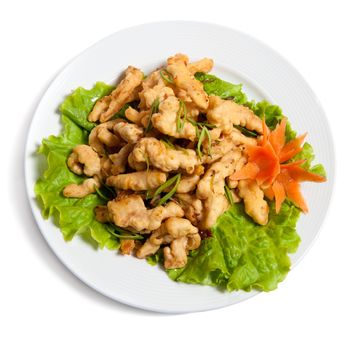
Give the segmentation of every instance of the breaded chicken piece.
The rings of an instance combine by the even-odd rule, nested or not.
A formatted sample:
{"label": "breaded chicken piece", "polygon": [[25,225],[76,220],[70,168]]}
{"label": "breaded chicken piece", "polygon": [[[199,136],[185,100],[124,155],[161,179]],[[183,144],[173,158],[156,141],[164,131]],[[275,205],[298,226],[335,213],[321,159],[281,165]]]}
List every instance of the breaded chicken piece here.
{"label": "breaded chicken piece", "polygon": [[161,76],[159,70],[156,70],[149,75],[142,83],[142,89],[140,93],[139,92],[140,102],[139,107],[141,110],[150,109],[152,105],[155,101],[157,99],[161,102],[169,96],[174,96],[174,92],[173,92],[172,88],[168,87]]}
{"label": "breaded chicken piece", "polygon": [[148,117],[150,114],[150,110],[140,111],[140,112],[130,106],[130,107],[127,108],[125,112],[125,117],[130,121],[134,123],[139,126],[144,126],[142,122],[142,121],[144,117]]}
{"label": "breaded chicken piece", "polygon": [[185,120],[182,130],[178,130],[177,125],[178,114],[180,107],[180,103],[178,99],[174,96],[169,96],[159,104],[159,112],[152,115],[152,125],[162,133],[176,138],[184,138],[189,140],[194,141],[196,137],[196,131],[195,126]]}
{"label": "breaded chicken piece", "polygon": [[268,221],[269,207],[267,203],[264,199],[264,193],[258,185],[255,180],[240,180],[238,183],[239,196],[244,200],[245,210],[248,215],[252,217],[255,222],[261,225],[266,225]]}
{"label": "breaded chicken piece", "polygon": [[145,107],[146,109],[150,109],[155,101],[158,99],[158,102],[161,102],[171,96],[175,96],[173,90],[169,87],[165,86],[164,83],[160,83],[158,84],[152,88],[146,89],[142,91],[143,97],[144,95]]}
{"label": "breaded chicken piece", "polygon": [[189,67],[189,62],[188,57],[182,54],[176,54],[175,56],[168,58],[167,63],[167,71],[172,75],[173,79],[175,85],[181,89],[185,90],[191,98],[194,103],[202,110],[206,110],[209,104],[209,100],[208,96],[204,90],[202,83],[195,79],[194,75],[190,72]]}
{"label": "breaded chicken piece", "polygon": [[128,157],[128,163],[131,168],[136,170],[137,171],[142,171],[147,169],[147,161],[136,161],[132,152],[131,152]]}
{"label": "breaded chicken piece", "polygon": [[217,96],[212,95],[209,99],[209,107],[207,113],[207,118],[210,123],[214,124],[227,134],[231,133],[234,128],[233,125],[237,125],[248,128],[247,129],[256,131],[262,135],[262,123],[261,119],[257,116],[247,107],[238,104],[231,100],[224,100]]}
{"label": "breaded chicken piece", "polygon": [[163,172],[155,170],[150,170],[148,171],[143,171],[125,174],[121,174],[116,176],[112,176],[108,177],[106,182],[108,186],[113,186],[117,189],[127,190],[140,191],[155,189],[161,185],[166,182],[167,174]]}
{"label": "breaded chicken piece", "polygon": [[195,234],[198,233],[197,227],[193,226],[189,220],[183,218],[175,217],[170,217],[162,223],[162,224],[157,230],[153,231],[150,237],[151,242],[159,244],[159,238],[163,236],[168,235],[173,239]]}
{"label": "breaded chicken piece", "polygon": [[212,164],[198,183],[196,194],[198,198],[204,200],[204,208],[203,217],[200,226],[203,229],[208,229],[213,225],[214,225],[217,219],[224,211],[228,209],[229,204],[225,196],[225,178],[234,172],[236,164],[242,155],[240,149],[236,148],[225,155],[218,161]]}
{"label": "breaded chicken piece", "polygon": [[163,251],[164,253],[164,267],[167,269],[181,268],[187,264],[187,255],[189,250],[195,249],[199,247],[201,240],[198,231],[197,227],[193,226],[189,221],[185,219],[173,218],[168,218],[164,223],[159,230],[161,230],[172,238],[172,243],[171,241],[170,247],[165,247]]}
{"label": "breaded chicken piece", "polygon": [[182,100],[185,104],[187,117],[191,118],[192,120],[197,121],[200,111],[199,107],[194,103],[193,103],[191,98],[186,91],[175,86],[172,86],[174,92],[176,97],[180,100]]}
{"label": "breaded chicken piece", "polygon": [[100,163],[100,159],[98,155],[90,146],[86,145],[77,145],[73,150],[70,156],[68,157],[67,164],[71,171],[78,175],[84,174],[90,177],[94,176],[99,174],[101,169]]}
{"label": "breaded chicken piece", "polygon": [[196,167],[196,168],[193,174],[188,176],[182,176],[180,181],[177,187],[176,192],[178,194],[183,194],[188,193],[194,191],[200,179],[200,177],[204,172],[204,167],[200,165],[201,166]]}
{"label": "breaded chicken piece", "polygon": [[100,183],[97,178],[90,178],[85,180],[80,184],[75,184],[73,183],[66,186],[63,190],[63,194],[65,197],[74,198],[82,198],[88,195],[96,192],[96,187],[100,187]]}
{"label": "breaded chicken piece", "polygon": [[210,164],[218,160],[236,146],[254,145],[258,144],[255,138],[247,137],[244,135],[237,129],[233,129],[229,135],[222,134],[219,138],[217,128],[211,130],[212,140],[211,149],[211,153],[212,154],[208,155],[208,144],[206,139],[203,143],[203,149],[206,154],[203,158],[203,164]]}
{"label": "breaded chicken piece", "polygon": [[214,63],[214,62],[212,59],[208,58],[203,58],[203,59],[193,62],[191,62],[188,66],[188,68],[191,74],[194,74],[198,72],[202,72],[207,73],[211,71],[213,67]]}
{"label": "breaded chicken piece", "polygon": [[164,255],[164,265],[165,269],[171,269],[180,268],[184,267],[187,263],[187,253],[186,249],[187,245],[187,237],[181,237],[171,242],[171,243],[170,247],[165,247],[163,251]]}
{"label": "breaded chicken piece", "polygon": [[184,213],[180,206],[173,202],[168,203],[166,206],[159,206],[148,210],[145,205],[140,195],[133,194],[124,197],[120,200],[116,199],[109,201],[107,205],[110,217],[116,225],[125,228],[130,228],[140,232],[150,232],[160,227],[162,221],[169,217],[175,216],[178,217],[182,217]]}
{"label": "breaded chicken piece", "polygon": [[129,66],[126,71],[124,79],[122,80],[112,92],[111,94],[102,98],[97,101],[87,119],[92,122],[100,121],[102,123],[107,121],[113,117],[125,104],[134,100],[136,96],[135,95],[135,91],[141,83],[143,78],[143,73],[138,69],[134,67]]}
{"label": "breaded chicken piece", "polygon": [[160,249],[160,245],[156,244],[152,244],[148,238],[145,243],[137,250],[136,255],[139,259],[143,259],[149,256],[153,255]]}
{"label": "breaded chicken piece", "polygon": [[197,185],[197,189],[196,193],[198,198],[203,199],[209,198],[213,193],[213,195],[220,194],[224,194],[225,178],[231,175],[234,171],[238,160],[242,157],[242,153],[240,149],[235,148],[222,157],[220,160],[212,164],[205,173]]}
{"label": "breaded chicken piece", "polygon": [[125,172],[129,154],[130,154],[133,148],[133,145],[128,143],[120,149],[118,153],[116,153],[109,155],[109,158],[111,162],[110,167],[110,173],[113,175],[117,175]]}
{"label": "breaded chicken piece", "polygon": [[143,128],[137,125],[133,124],[123,121],[120,122],[115,124],[113,128],[114,133],[120,136],[120,138],[121,138],[128,143],[134,144],[135,143],[141,139],[143,135]]}
{"label": "breaded chicken piece", "polygon": [[116,147],[121,145],[123,141],[119,136],[114,134],[113,129],[116,124],[122,121],[121,119],[117,119],[100,124],[93,128],[89,135],[89,145],[100,155],[105,155],[105,147]]}
{"label": "breaded chicken piece", "polygon": [[218,217],[226,211],[229,207],[229,202],[224,194],[215,194],[217,195],[212,195],[203,201],[204,205],[203,216],[201,221],[199,224],[200,228],[204,230],[209,229],[216,223]]}
{"label": "breaded chicken piece", "polygon": [[106,223],[111,221],[110,220],[108,209],[107,206],[105,206],[99,205],[95,207],[94,211],[96,220],[102,223]]}
{"label": "breaded chicken piece", "polygon": [[194,174],[194,175],[187,176],[183,176],[180,181],[176,190],[176,193],[181,194],[185,194],[194,191],[200,179],[200,175],[198,175]]}
{"label": "breaded chicken piece", "polygon": [[183,194],[176,194],[176,196],[175,196],[179,201],[179,203],[183,210],[184,210],[185,216],[188,220],[190,220],[192,224],[197,226],[200,221],[202,220],[203,214],[203,204],[201,200],[196,197],[196,195],[193,195],[185,193]]}
{"label": "breaded chicken piece", "polygon": [[135,247],[135,240],[131,239],[122,239],[120,242],[120,252],[124,255],[130,255],[134,249]]}
{"label": "breaded chicken piece", "polygon": [[112,162],[107,155],[103,155],[100,159],[100,164],[101,168],[99,178],[104,181],[107,177],[112,175],[111,170],[112,166]]}
{"label": "breaded chicken piece", "polygon": [[172,268],[183,267],[187,262],[187,256],[188,250],[197,248],[200,244],[200,237],[198,233],[198,229],[190,223],[190,221],[185,219],[172,217],[164,221],[164,222],[158,229],[153,231],[152,234],[142,247],[136,253],[137,257],[142,258],[146,257],[148,255],[153,254],[159,249],[162,244],[171,244],[170,248],[168,247],[164,248],[165,260],[164,264],[166,268]]}
{"label": "breaded chicken piece", "polygon": [[181,169],[185,170],[188,174],[192,174],[196,167],[200,163],[195,151],[190,149],[186,149],[180,150],[167,148],[163,143],[155,138],[147,137],[140,140],[135,146],[129,157],[129,161],[135,166],[135,163],[146,163],[147,161],[153,166],[165,172],[175,171]]}
{"label": "breaded chicken piece", "polygon": [[242,157],[237,161],[234,172],[228,177],[226,178],[226,182],[229,188],[232,189],[236,188],[238,184],[238,181],[233,179],[233,177],[234,173],[240,170],[247,162],[247,158],[242,153]]}

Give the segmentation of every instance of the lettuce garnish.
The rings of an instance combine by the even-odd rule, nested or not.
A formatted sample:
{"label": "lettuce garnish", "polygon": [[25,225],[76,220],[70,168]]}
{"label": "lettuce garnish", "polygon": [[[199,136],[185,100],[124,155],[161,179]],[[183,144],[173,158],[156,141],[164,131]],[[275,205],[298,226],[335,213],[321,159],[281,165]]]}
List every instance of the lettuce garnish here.
{"label": "lettuce garnish", "polygon": [[[283,280],[290,269],[291,263],[288,254],[296,251],[301,240],[296,231],[296,224],[301,211],[287,200],[283,205],[279,214],[275,213],[274,204],[270,202],[270,212],[269,223],[265,226],[258,226],[246,215],[242,204],[235,204],[219,218],[211,231],[211,236],[202,241],[200,248],[190,254],[188,263],[184,268],[166,271],[171,279],[181,282],[215,286],[222,290],[234,291],[239,290],[249,291],[253,289],[268,291],[275,289],[279,282]],[[87,142],[89,132],[95,125],[86,119],[97,99],[110,93],[113,87],[99,82],[90,90],[79,88],[66,98],[60,107],[63,130],[58,136],[50,136],[43,140],[38,152],[46,158],[46,169],[35,185],[35,192],[44,218],[54,217],[54,221],[61,231],[65,240],[69,241],[76,235],[81,235],[89,242],[101,248],[118,249],[120,244],[118,238],[112,235],[107,225],[98,222],[94,215],[94,206],[106,203],[105,199],[97,194],[92,194],[82,199],[65,198],[62,194],[63,188],[70,183],[81,183],[85,178],[74,174],[66,166],[67,158],[75,146]],[[268,126],[273,129],[283,116],[280,108],[265,101],[258,102],[248,101],[247,97],[242,91],[242,85],[236,85],[222,80],[213,75],[198,72],[195,77],[202,82],[207,93],[217,95],[225,99],[231,99],[250,108],[259,116],[265,119]],[[311,164],[315,156],[310,144],[305,143],[303,151],[295,157],[306,159],[305,167],[321,175],[326,175],[323,166]],[[286,132],[287,140],[293,139],[296,135],[289,123]],[[162,260],[161,253],[147,259],[153,265]]]}

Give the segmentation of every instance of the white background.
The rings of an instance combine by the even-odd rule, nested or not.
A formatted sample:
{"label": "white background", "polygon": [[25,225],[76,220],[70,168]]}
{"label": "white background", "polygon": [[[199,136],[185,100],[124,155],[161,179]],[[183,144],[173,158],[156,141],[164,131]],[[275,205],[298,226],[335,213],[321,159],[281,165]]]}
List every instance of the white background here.
{"label": "white background", "polygon": [[[116,1],[91,0],[77,1],[15,1],[2,2],[0,13],[0,30],[1,162],[0,299],[0,349],[88,349],[105,348],[155,349],[208,348],[278,349],[315,348],[349,349],[350,277],[349,181],[350,125],[349,119],[350,67],[349,41],[350,27],[348,1],[219,1]],[[243,303],[215,311],[174,316],[161,315],[137,310],[118,304],[94,292],[75,278],[59,263],[42,238],[31,216],[25,195],[22,164],[25,137],[34,109],[47,85],[62,66],[74,56],[103,37],[120,29],[140,23],[170,19],[200,20],[227,25],[251,34],[276,49],[296,67],[309,83],[320,100],[330,121],[336,145],[337,163],[336,187],[330,209],[317,241],[304,259],[289,275],[276,291],[259,295]],[[149,38],[150,50],[157,44],[157,38]]]}

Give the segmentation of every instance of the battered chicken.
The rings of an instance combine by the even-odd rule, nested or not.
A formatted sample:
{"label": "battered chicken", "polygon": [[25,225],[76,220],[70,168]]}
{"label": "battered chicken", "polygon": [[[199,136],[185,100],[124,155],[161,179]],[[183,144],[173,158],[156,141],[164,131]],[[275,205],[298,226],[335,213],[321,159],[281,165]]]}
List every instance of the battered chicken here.
{"label": "battered chicken", "polygon": [[174,96],[170,96],[160,103],[159,108],[159,113],[152,114],[152,123],[154,127],[158,129],[161,133],[177,138],[183,138],[191,140],[195,140],[196,136],[196,131],[194,126],[189,122],[183,121],[184,124],[181,130],[178,129],[177,124],[178,115],[180,108],[180,103],[178,99]]}
{"label": "battered chicken", "polygon": [[100,166],[101,168],[99,177],[103,182],[107,177],[112,175],[111,168],[112,170],[112,162],[110,158],[106,155],[103,155],[100,159]]}
{"label": "battered chicken", "polygon": [[108,122],[97,125],[90,133],[89,138],[89,145],[100,155],[104,155],[106,152],[105,147],[111,147],[111,148],[119,146],[123,141],[118,135],[114,134],[113,129],[115,125],[121,121],[121,119],[116,119]]}
{"label": "battered chicken", "polygon": [[151,170],[147,171],[143,171],[125,174],[121,174],[116,176],[110,176],[106,182],[108,186],[113,186],[117,189],[139,191],[144,191],[158,188],[161,185],[166,182],[167,174],[163,172],[155,170]]}
{"label": "battered chicken", "polygon": [[188,65],[189,66],[189,70],[191,74],[194,74],[198,72],[202,72],[207,73],[211,71],[213,67],[214,63],[212,59],[208,58],[204,58],[200,60],[193,62]]}
{"label": "battered chicken", "polygon": [[121,243],[120,248],[120,252],[124,255],[130,255],[134,249],[135,247],[135,240],[131,239],[122,239],[120,243]]}
{"label": "battered chicken", "polygon": [[248,215],[252,217],[255,222],[261,225],[266,225],[268,221],[269,207],[267,203],[264,199],[264,193],[260,187],[257,184],[255,180],[240,180],[238,183],[239,196],[244,200],[245,210]]}
{"label": "battered chicken", "polygon": [[109,155],[109,158],[111,162],[110,167],[110,173],[114,175],[117,175],[125,172],[129,154],[130,154],[133,148],[133,144],[126,144],[126,145],[122,147],[118,153],[116,153]]}
{"label": "battered chicken", "polygon": [[202,85],[199,81],[195,79],[194,75],[190,71],[188,65],[189,61],[188,57],[182,54],[176,54],[175,56],[168,58],[167,63],[167,71],[172,75],[174,83],[176,86],[186,91],[191,98],[194,103],[202,110],[206,110],[208,108],[209,100],[208,96],[204,90]]}
{"label": "battered chicken", "polygon": [[199,222],[202,220],[203,216],[203,204],[201,200],[196,197],[196,195],[186,194],[176,194],[176,197],[179,201],[179,203],[183,210],[184,210],[185,216],[188,220],[190,220],[193,225],[198,226]]}
{"label": "battered chicken", "polygon": [[160,227],[162,221],[169,217],[182,217],[184,213],[181,207],[174,202],[170,202],[165,206],[159,206],[153,209],[147,209],[140,195],[132,194],[120,200],[116,200],[109,201],[107,205],[109,213],[115,225],[125,228],[130,228],[139,232],[150,232]]}
{"label": "battered chicken", "polygon": [[237,147],[222,157],[220,161],[213,163],[206,172],[198,184],[196,193],[197,197],[204,200],[204,212],[200,227],[203,229],[208,229],[215,223],[217,219],[224,211],[228,209],[229,205],[228,201],[225,196],[225,178],[232,174],[234,171],[237,163],[242,155],[240,150]]}
{"label": "battered chicken", "polygon": [[67,161],[67,164],[71,171],[78,175],[84,174],[90,177],[100,174],[100,160],[97,153],[89,146],[85,145],[77,145],[73,150]]}
{"label": "battered chicken", "polygon": [[188,193],[194,191],[200,179],[200,176],[195,174],[194,175],[186,176],[182,177],[176,190],[176,193],[183,194]]}
{"label": "battered chicken", "polygon": [[90,178],[85,180],[80,184],[75,184],[73,183],[66,186],[63,190],[63,194],[65,197],[78,198],[82,198],[88,195],[96,192],[96,187],[97,187],[101,186],[98,180],[94,178]]}
{"label": "battered chicken", "polygon": [[204,172],[204,167],[200,165],[201,166],[196,167],[196,168],[193,174],[188,176],[182,176],[176,191],[177,194],[183,194],[191,192],[195,190],[198,183],[200,179],[200,177]]}
{"label": "battered chicken", "polygon": [[198,233],[198,229],[194,226],[186,219],[170,218],[162,225],[160,230],[164,224],[163,232],[172,237],[172,241],[169,247],[165,247],[163,251],[164,253],[164,267],[167,269],[171,269],[184,267],[187,263],[187,255],[189,250],[197,249],[199,247],[201,239]]}
{"label": "battered chicken", "polygon": [[164,256],[165,260],[164,264],[165,268],[179,268],[185,266],[187,262],[187,254],[189,250],[198,248],[200,244],[200,237],[198,233],[198,229],[194,226],[188,220],[180,218],[171,217],[165,221],[158,229],[153,231],[152,234],[141,248],[137,252],[137,257],[142,258],[155,253],[159,249],[162,244],[167,244],[171,243],[170,247],[164,247]]}
{"label": "battered chicken", "polygon": [[231,100],[224,100],[217,96],[210,96],[209,101],[209,107],[207,113],[207,118],[210,123],[214,124],[221,129],[225,133],[229,134],[234,129],[233,125],[237,125],[248,128],[247,129],[256,131],[262,135],[262,123],[261,119],[254,114],[248,107],[242,106],[238,104]]}
{"label": "battered chicken", "polygon": [[220,134],[218,138],[218,131],[216,131],[221,129],[216,128],[211,131],[212,139],[211,152],[209,156],[208,151],[208,144],[206,139],[203,143],[204,152],[206,153],[203,160],[203,163],[210,164],[216,161],[229,152],[229,151],[237,146],[256,145],[256,139],[243,135],[239,130],[233,129],[230,134]]}
{"label": "battered chicken", "polygon": [[126,71],[125,77],[117,86],[112,92],[111,94],[100,99],[96,103],[93,109],[89,115],[88,120],[92,122],[100,121],[101,122],[105,122],[112,118],[125,104],[125,103],[133,101],[135,98],[135,89],[141,84],[143,77],[143,73],[138,69],[130,65]]}
{"label": "battered chicken", "polygon": [[242,156],[241,149],[235,148],[221,158],[221,160],[214,163],[210,166],[201,179],[198,184],[196,193],[198,198],[203,199],[209,198],[212,195],[220,194],[224,194],[225,178],[229,176],[234,172],[236,165],[238,161]]}
{"label": "battered chicken", "polygon": [[[179,150],[167,148],[163,143],[155,138],[143,138],[136,144],[134,149],[131,154],[132,162],[145,163],[148,161],[151,165],[165,172],[168,172],[183,169],[189,174],[193,173],[197,165],[199,165],[199,160],[194,150],[188,149]],[[130,163],[130,156],[129,160]]]}
{"label": "battered chicken", "polygon": [[125,112],[125,117],[130,121],[140,126],[144,126],[142,122],[142,121],[144,117],[148,117],[150,114],[150,110],[140,111],[140,112],[135,109],[131,107],[128,107]]}
{"label": "battered chicken", "polygon": [[96,220],[102,223],[105,223],[110,222],[110,218],[107,206],[106,206],[98,205],[100,206],[96,206],[94,212],[95,212],[95,216]]}
{"label": "battered chicken", "polygon": [[119,135],[123,140],[129,143],[133,144],[140,140],[142,138],[143,134],[143,128],[134,124],[131,124],[127,122],[123,121],[120,122],[115,124],[114,128],[113,129],[114,133]]}
{"label": "battered chicken", "polygon": [[[213,60],[206,58],[190,63],[187,55],[178,54],[168,58],[166,65],[152,72],[145,77],[139,69],[129,66],[124,78],[110,94],[97,100],[87,119],[98,124],[89,133],[89,145],[79,145],[74,148],[67,161],[68,168],[76,174],[87,176],[81,184],[68,184],[63,190],[64,197],[81,198],[93,193],[108,203],[94,207],[97,221],[118,227],[131,232],[120,239],[120,253],[125,254],[135,253],[139,259],[155,254],[159,249],[163,249],[165,269],[182,268],[187,264],[189,251],[198,248],[202,242],[199,230],[210,230],[219,218],[230,206],[227,196],[235,203],[243,199],[246,213],[257,223],[263,225],[267,224],[269,208],[262,190],[254,180],[235,180],[232,176],[248,162],[244,152],[249,145],[256,146],[258,138],[244,136],[235,126],[240,126],[262,134],[262,121],[247,107],[239,105],[231,100],[224,100],[217,96],[207,96],[203,84],[193,76],[198,72],[208,73],[213,68]],[[137,232],[141,237],[131,236]],[[125,106],[125,115],[120,111]]]}
{"label": "battered chicken", "polygon": [[171,243],[170,247],[165,247],[163,251],[164,255],[164,267],[167,269],[172,269],[184,267],[187,263],[187,254],[186,250],[187,244],[187,238],[185,237],[181,237],[171,242]]}
{"label": "battered chicken", "polygon": [[218,194],[216,195],[212,195],[203,201],[204,205],[203,216],[201,222],[199,223],[199,227],[204,230],[209,229],[216,223],[218,217],[226,211],[229,207],[229,203],[227,199],[224,194]]}
{"label": "battered chicken", "polygon": [[166,86],[166,84],[162,78],[158,69],[149,75],[142,83],[142,89],[139,95],[140,100],[139,107],[142,110],[149,110],[157,98],[160,102],[169,96],[173,96],[174,92],[171,88]]}
{"label": "battered chicken", "polygon": [[230,176],[226,178],[226,182],[229,188],[232,189],[236,188],[238,184],[238,181],[234,179],[233,178],[234,173],[241,169],[246,163],[247,162],[247,158],[242,153],[242,157],[237,161],[234,171]]}

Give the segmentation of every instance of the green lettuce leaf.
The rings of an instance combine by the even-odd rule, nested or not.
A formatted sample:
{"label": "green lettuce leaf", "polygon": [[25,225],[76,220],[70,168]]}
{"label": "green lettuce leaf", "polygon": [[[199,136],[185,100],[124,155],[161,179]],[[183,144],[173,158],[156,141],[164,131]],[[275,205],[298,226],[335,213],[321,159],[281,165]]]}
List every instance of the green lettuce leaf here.
{"label": "green lettuce leaf", "polygon": [[233,84],[229,82],[223,80],[213,75],[208,74],[200,72],[195,74],[196,79],[203,83],[204,90],[206,91],[208,95],[215,95],[220,97],[224,99],[232,99],[236,102],[240,104],[244,104],[247,100],[247,96],[242,92],[242,84]]}
{"label": "green lettuce leaf", "polygon": [[[76,121],[82,116],[81,111],[83,110],[88,111],[87,105],[91,106],[91,96],[98,98],[103,96],[111,89],[102,88],[104,84],[98,82],[93,89],[87,90],[80,88],[73,93],[74,97],[69,96],[66,101],[62,104],[71,110],[80,110],[79,114],[62,115],[61,119],[63,127],[61,134],[57,136],[51,136],[43,140],[38,152],[46,159],[46,169],[41,178],[39,178],[35,185],[35,191],[37,199],[42,209],[42,216],[47,219],[50,215],[54,217],[54,221],[60,228],[64,237],[67,241],[71,240],[76,234],[80,234],[85,239],[89,241],[94,242],[100,247],[106,247],[110,249],[117,249],[119,245],[119,241],[112,236],[106,229],[104,225],[95,220],[94,209],[96,205],[105,203],[98,195],[94,194],[89,195],[81,199],[67,198],[62,195],[62,191],[65,186],[71,183],[81,183],[85,178],[76,175],[70,171],[66,164],[67,158],[76,145],[87,143],[88,132],[80,125],[83,123],[76,124]],[[69,101],[75,102],[71,105]]]}
{"label": "green lettuce leaf", "polygon": [[[279,106],[270,104],[270,103],[264,100],[257,103],[254,101],[248,101],[246,95],[242,91],[242,84],[234,84],[223,80],[213,75],[202,73],[196,73],[195,78],[202,82],[204,89],[208,95],[215,95],[225,99],[233,99],[236,103],[244,105],[250,108],[255,114],[261,118],[265,117],[266,125],[273,130],[283,117],[282,111]],[[296,132],[292,130],[290,123],[288,121],[286,129],[286,139],[288,141],[296,137]]]}
{"label": "green lettuce leaf", "polygon": [[[245,106],[249,107],[255,114],[261,118],[265,118],[266,125],[273,130],[276,126],[284,117],[284,116],[280,107],[276,105],[270,104],[268,101],[264,100],[257,103],[255,101],[245,102]],[[285,135],[286,137],[286,142],[287,142],[295,138],[297,134],[292,128],[290,123],[288,120],[286,127]]]}
{"label": "green lettuce leaf", "polygon": [[322,164],[320,164],[312,165],[313,160],[315,159],[315,155],[312,147],[309,143],[305,142],[303,146],[302,151],[299,153],[294,157],[293,157],[292,161],[302,160],[306,160],[306,162],[300,166],[304,167],[303,168],[313,173],[326,177],[326,172]]}
{"label": "green lettuce leaf", "polygon": [[[296,251],[300,240],[295,228],[300,212],[291,202],[285,201],[279,214],[275,213],[274,204],[270,203],[270,220],[266,226],[258,226],[246,215],[242,204],[237,204],[221,215],[212,229],[212,237],[202,241],[200,248],[190,253],[188,263],[184,268],[167,270],[169,277],[179,282],[209,285],[230,291],[242,289],[248,291],[254,288],[265,291],[276,289],[278,283],[284,279],[290,268],[290,261],[288,254]],[[65,240],[69,241],[77,234],[96,247],[114,249],[119,247],[119,240],[110,234],[105,225],[95,220],[94,209],[96,205],[105,204],[104,200],[95,193],[81,199],[65,198],[62,194],[63,188],[70,183],[81,183],[85,178],[76,175],[69,170],[66,164],[67,158],[76,145],[87,143],[88,133],[95,125],[86,119],[97,99],[110,93],[113,88],[103,83],[97,83],[91,91],[79,87],[61,104],[63,130],[59,136],[50,136],[42,142],[38,152],[46,159],[46,169],[35,185],[35,192],[45,218],[52,216],[62,232]],[[212,75],[197,72],[196,78],[203,82],[206,93],[217,95],[225,99],[231,99],[250,108],[260,117],[265,119],[268,126],[273,129],[283,116],[280,108],[265,101],[257,103],[248,101],[246,96],[242,91],[242,85],[236,85],[222,80]],[[322,165],[311,166],[315,156],[311,146],[305,142],[302,152],[293,159],[307,159],[303,167],[320,174],[325,173]],[[154,265],[163,261],[162,251],[147,259],[150,264]],[[288,140],[295,138],[296,134],[288,123],[286,134]],[[115,117],[124,117],[125,106]]]}
{"label": "green lettuce leaf", "polygon": [[[223,80],[213,75],[202,73],[196,73],[195,78],[203,83],[204,89],[209,95],[215,95],[225,99],[232,99],[237,103],[244,105],[250,108],[255,114],[261,118],[265,118],[265,122],[270,129],[274,129],[284,116],[280,107],[272,104],[265,100],[258,102],[247,100],[247,96],[242,91],[242,84],[233,84]],[[292,161],[303,159],[307,160],[303,166],[303,168],[312,172],[326,177],[326,172],[322,164],[311,165],[311,164],[315,157],[312,147],[309,143],[305,143],[302,150],[298,155],[294,157]],[[288,120],[285,134],[286,138],[286,142],[288,142],[296,137],[297,133],[293,130],[289,121]],[[253,136],[255,135],[247,130],[240,130],[249,136]]]}
{"label": "green lettuce leaf", "polygon": [[102,97],[109,94],[114,88],[102,82],[97,82],[92,90],[87,90],[81,87],[77,88],[72,94],[67,97],[60,107],[60,111],[65,115],[72,119],[77,125],[89,131],[93,129],[96,124],[88,121],[87,117],[94,105],[97,100]]}
{"label": "green lettuce leaf", "polygon": [[283,280],[288,272],[291,264],[288,254],[296,251],[301,240],[296,231],[296,225],[300,212],[294,205],[285,202],[282,206],[280,213],[276,215],[272,203],[269,223],[265,226],[257,225],[246,215],[242,204],[237,204],[221,215],[212,230],[212,237],[204,240],[194,257],[190,257],[188,263],[184,269],[167,270],[169,277],[179,282],[219,286],[230,291],[242,289],[248,291],[254,288],[265,291],[270,291],[276,288],[279,282]]}

